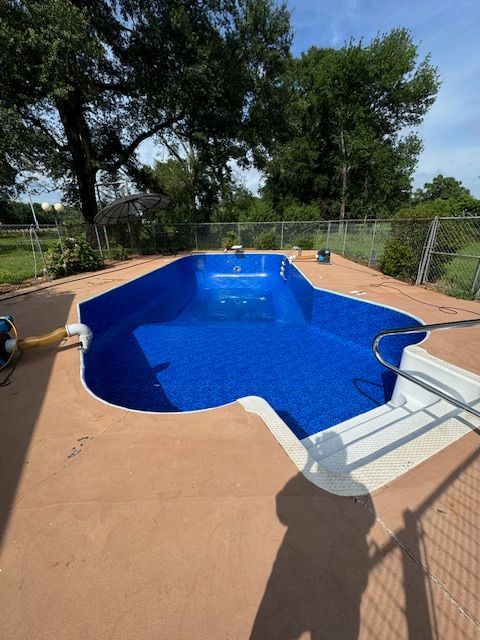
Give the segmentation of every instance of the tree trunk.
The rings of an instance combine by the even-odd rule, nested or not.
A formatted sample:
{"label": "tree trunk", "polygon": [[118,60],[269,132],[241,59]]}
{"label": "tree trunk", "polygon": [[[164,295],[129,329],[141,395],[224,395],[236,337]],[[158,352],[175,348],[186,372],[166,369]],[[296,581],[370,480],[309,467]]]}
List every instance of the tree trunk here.
{"label": "tree trunk", "polygon": [[78,186],[82,213],[86,222],[92,224],[97,211],[97,202],[95,188],[96,177],[98,166],[94,149],[91,140],[89,127],[84,115],[82,100],[79,91],[73,90],[67,98],[57,101],[57,107],[68,143],[68,146],[72,156],[72,166]]}
{"label": "tree trunk", "polygon": [[340,220],[343,221],[345,217],[346,211],[346,204],[347,182],[348,168],[344,163],[342,166],[342,186],[341,190],[340,209]]}
{"label": "tree trunk", "polygon": [[342,222],[345,218],[346,212],[347,195],[348,175],[351,167],[347,164],[347,160],[345,144],[343,129],[341,127],[340,132],[340,138],[341,152],[343,157],[343,161],[341,171],[342,183],[341,187],[340,210],[340,219]]}

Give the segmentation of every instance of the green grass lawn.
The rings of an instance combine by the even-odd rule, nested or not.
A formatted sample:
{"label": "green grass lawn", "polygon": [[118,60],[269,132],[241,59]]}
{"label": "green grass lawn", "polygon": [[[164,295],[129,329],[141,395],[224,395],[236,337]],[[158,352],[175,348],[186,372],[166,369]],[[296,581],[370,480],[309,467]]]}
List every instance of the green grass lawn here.
{"label": "green grass lawn", "polygon": [[[0,235],[0,284],[18,284],[28,279],[35,277],[35,262],[31,245],[30,237],[28,232],[23,232],[16,234]],[[42,250],[45,252],[51,244],[58,239],[50,235],[41,238],[41,242]],[[43,263],[37,247],[35,245],[35,254],[37,265],[37,275],[43,275]]]}
{"label": "green grass lawn", "polygon": [[[5,253],[0,253],[0,284],[17,284],[35,276],[34,262],[33,258],[32,251],[22,250],[23,249]],[[41,275],[42,271],[42,267],[37,259],[37,274]]]}
{"label": "green grass lawn", "polygon": [[[472,291],[473,283],[479,260],[474,258],[468,258],[456,257],[447,261],[441,270],[442,272],[439,283],[442,288],[449,295],[464,297],[469,297],[477,292]],[[477,241],[465,246],[458,250],[459,253],[472,256],[480,256],[480,242]],[[476,288],[480,287],[480,282],[477,282]]]}

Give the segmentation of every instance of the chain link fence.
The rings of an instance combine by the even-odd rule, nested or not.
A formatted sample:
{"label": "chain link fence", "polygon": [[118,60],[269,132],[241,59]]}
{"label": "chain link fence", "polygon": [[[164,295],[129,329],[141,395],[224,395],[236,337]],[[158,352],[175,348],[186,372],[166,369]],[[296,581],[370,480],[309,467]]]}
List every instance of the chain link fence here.
{"label": "chain link fence", "polygon": [[46,264],[44,256],[50,245],[60,240],[63,231],[61,227],[53,225],[47,225],[38,227],[17,225],[0,225],[0,283],[17,284],[46,274]]}
{"label": "chain link fence", "polygon": [[438,286],[441,290],[450,295],[480,298],[480,217],[473,218],[438,218],[432,223],[423,262],[420,266],[417,282]]}
{"label": "chain link fence", "polygon": [[29,226],[0,225],[0,283],[19,283],[48,273],[44,254],[53,243],[70,236],[86,238],[104,259],[193,250],[219,250],[238,243],[249,249],[284,251],[296,245],[305,250],[328,248],[333,252],[365,265],[381,268],[386,272],[401,278],[436,287],[448,294],[463,297],[480,298],[480,217],[464,218],[409,219],[287,222],[242,222],[193,224],[185,223],[164,225],[159,221],[144,221],[127,225],[101,226],[78,224],[73,225]]}
{"label": "chain link fence", "polygon": [[395,233],[397,229],[415,226],[417,231],[411,234],[413,239],[418,239],[421,251],[431,220],[416,221],[400,220],[349,220],[344,222],[334,221],[314,221],[211,223],[190,224],[186,223],[171,225],[168,229],[175,245],[185,249],[201,250],[217,250],[233,244],[241,244],[246,248],[264,250],[287,250],[294,246],[298,246],[304,250],[325,248],[356,261],[372,266],[379,265],[382,260],[386,243]]}

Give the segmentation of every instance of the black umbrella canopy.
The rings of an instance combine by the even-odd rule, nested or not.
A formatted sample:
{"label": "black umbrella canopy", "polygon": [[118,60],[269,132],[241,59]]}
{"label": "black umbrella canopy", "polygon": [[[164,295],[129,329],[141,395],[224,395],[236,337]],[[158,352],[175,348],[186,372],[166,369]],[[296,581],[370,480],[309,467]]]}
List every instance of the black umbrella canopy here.
{"label": "black umbrella canopy", "polygon": [[138,193],[119,198],[115,200],[106,206],[97,213],[94,219],[95,224],[100,225],[109,225],[133,222],[141,220],[147,215],[166,208],[171,200],[165,194],[156,194]]}

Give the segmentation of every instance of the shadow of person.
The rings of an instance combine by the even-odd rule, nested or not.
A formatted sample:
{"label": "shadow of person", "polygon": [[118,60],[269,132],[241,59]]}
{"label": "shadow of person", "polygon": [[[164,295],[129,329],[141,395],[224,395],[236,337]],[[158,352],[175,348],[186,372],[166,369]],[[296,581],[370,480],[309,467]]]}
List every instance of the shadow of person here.
{"label": "shadow of person", "polygon": [[[276,497],[277,515],[281,523],[288,527],[279,549],[249,639],[255,640],[305,640],[309,637],[313,640],[352,640],[358,637],[361,597],[367,583],[370,565],[367,535],[374,521],[373,509],[367,509],[350,497],[340,497],[320,489],[299,473],[290,480]],[[341,444],[340,436],[334,435],[316,439],[316,449],[321,454],[322,449],[329,450],[332,444]],[[306,473],[315,473],[315,464],[311,461]],[[361,500],[369,504],[371,498],[367,494]]]}

